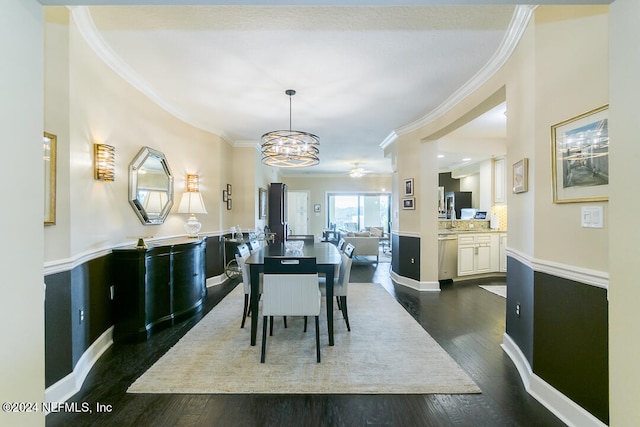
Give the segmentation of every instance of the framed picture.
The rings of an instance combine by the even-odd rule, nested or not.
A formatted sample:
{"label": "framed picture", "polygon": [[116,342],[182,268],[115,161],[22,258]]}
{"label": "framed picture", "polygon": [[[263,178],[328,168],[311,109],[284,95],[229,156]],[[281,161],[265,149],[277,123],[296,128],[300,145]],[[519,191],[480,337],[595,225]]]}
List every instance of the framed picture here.
{"label": "framed picture", "polygon": [[404,182],[405,189],[404,190],[404,195],[407,196],[413,196],[414,194],[414,180],[415,179],[411,178],[409,179],[405,179]]}
{"label": "framed picture", "polygon": [[57,139],[56,135],[45,132],[43,138],[43,151],[44,173],[44,225],[54,225],[56,220],[56,159]]}
{"label": "framed picture", "polygon": [[232,208],[232,199],[230,198],[228,198],[226,202],[227,206],[227,210],[231,210]]}
{"label": "framed picture", "polygon": [[232,186],[231,184],[227,184],[227,189],[226,189],[228,196],[231,196],[232,194]]}
{"label": "framed picture", "polygon": [[528,191],[528,158],[524,158],[513,165],[513,193],[522,193]]}
{"label": "framed picture", "polygon": [[403,209],[408,210],[414,210],[415,208],[415,199],[414,197],[411,197],[407,198],[403,198],[402,201],[402,205]]}
{"label": "framed picture", "polygon": [[227,190],[223,190],[223,202],[227,202],[229,198],[228,199],[228,194]]}
{"label": "framed picture", "polygon": [[263,188],[259,188],[259,218],[266,218],[267,212],[267,190]]}
{"label": "framed picture", "polygon": [[608,122],[608,104],[557,124],[551,127],[553,199],[553,203],[564,203],[608,200],[609,173],[608,169],[609,149]]}
{"label": "framed picture", "polygon": [[320,213],[321,211],[321,205],[319,204],[314,204],[314,213]]}

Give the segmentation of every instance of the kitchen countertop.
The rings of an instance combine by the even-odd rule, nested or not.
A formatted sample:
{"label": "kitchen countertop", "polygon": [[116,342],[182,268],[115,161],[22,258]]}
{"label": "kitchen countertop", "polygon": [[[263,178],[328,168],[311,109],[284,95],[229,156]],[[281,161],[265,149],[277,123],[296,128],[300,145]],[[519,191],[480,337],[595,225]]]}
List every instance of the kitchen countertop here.
{"label": "kitchen countertop", "polygon": [[473,234],[496,233],[507,233],[507,230],[493,229],[461,229],[463,230],[458,229],[454,230],[448,229],[443,229],[438,231],[438,235],[448,235],[469,234]]}

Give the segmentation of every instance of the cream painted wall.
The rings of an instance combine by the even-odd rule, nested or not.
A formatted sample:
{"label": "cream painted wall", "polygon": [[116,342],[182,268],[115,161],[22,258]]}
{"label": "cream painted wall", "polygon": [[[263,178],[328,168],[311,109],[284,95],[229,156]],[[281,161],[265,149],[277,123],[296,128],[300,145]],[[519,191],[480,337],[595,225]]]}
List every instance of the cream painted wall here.
{"label": "cream painted wall", "polygon": [[[265,166],[261,161],[261,154],[257,147],[254,151],[254,168],[255,172],[254,179],[254,191],[256,191],[256,198],[258,197],[258,189],[262,188],[267,190],[267,199],[268,197],[269,184],[272,182],[280,182],[277,169],[272,167]],[[256,199],[255,213],[256,222],[256,226],[263,229],[267,223],[266,218],[259,218],[259,212],[258,199]],[[267,210],[268,208],[268,198],[267,200]]]}
{"label": "cream painted wall", "polygon": [[[427,205],[431,205],[431,202],[426,203],[418,197],[415,201],[415,210],[406,210],[402,208],[405,191],[404,183],[406,179],[414,178],[414,192],[423,190],[422,182],[426,182],[427,176],[432,175],[437,176],[437,163],[434,167],[428,163],[424,164],[425,161],[429,162],[429,159],[423,159],[421,152],[421,141],[419,133],[413,132],[399,137],[396,143],[398,147],[397,156],[397,189],[398,187],[397,197],[394,201],[397,214],[397,218],[392,217],[397,223],[397,229],[400,235],[413,235],[417,236],[421,231],[421,216]],[[433,203],[437,203],[437,196],[434,196]],[[437,204],[432,211],[437,212]],[[437,192],[437,178],[436,179],[436,194]],[[437,221],[437,214],[433,216]]]}
{"label": "cream painted wall", "polygon": [[58,257],[70,257],[70,220],[69,166],[69,121],[68,117],[69,107],[69,15],[67,9],[63,7],[47,7],[45,11],[45,107],[44,122],[46,131],[57,136],[56,211],[56,225],[44,227],[45,235],[45,259],[49,260]]}
{"label": "cream painted wall", "polygon": [[[527,256],[533,256],[535,241],[534,237],[536,208],[535,203],[535,197],[538,188],[537,181],[537,162],[548,162],[549,155],[544,155],[539,160],[535,155],[534,121],[526,118],[535,117],[536,104],[535,95],[535,56],[531,54],[535,47],[535,34],[534,27],[531,22],[522,37],[517,48],[503,69],[504,79],[506,86],[507,124],[507,154],[505,162],[507,206],[510,212],[507,219],[508,239],[508,247]],[[513,186],[512,165],[523,158],[529,158],[529,192],[513,194],[511,190]],[[547,198],[545,205],[550,202]]]}
{"label": "cream painted wall", "polygon": [[[132,241],[132,236],[166,237],[184,234],[183,225],[189,215],[177,213],[179,202],[185,188],[186,175],[191,172],[200,175],[201,190],[208,213],[199,215],[203,233],[219,233],[228,222],[223,219],[228,214],[221,201],[221,187],[231,180],[232,169],[222,159],[232,158],[232,148],[218,136],[202,131],[184,123],[160,108],[106,67],[87,45],[71,20],[68,34],[69,44],[68,76],[63,63],[55,66],[57,80],[49,81],[51,86],[56,86],[58,80],[69,87],[69,98],[73,100],[69,105],[67,122],[64,114],[56,114],[57,104],[47,103],[47,126],[60,130],[61,162],[68,161],[68,168],[60,169],[59,191],[62,197],[57,224],[47,231],[47,260],[51,261],[80,256],[84,253]],[[143,146],[149,146],[164,152],[174,176],[174,207],[163,225],[147,226],[141,224],[128,202],[128,165]],[[95,181],[93,177],[93,142],[107,143],[116,147],[116,180],[112,183]],[[59,23],[49,25],[52,42],[62,48],[67,35]],[[68,207],[63,199],[68,194]],[[65,133],[66,126],[69,130],[67,139]],[[63,243],[68,239],[69,245]]]}
{"label": "cream painted wall", "polygon": [[[534,254],[536,258],[599,271],[608,271],[609,231],[608,202],[553,204],[550,153],[550,126],[608,103],[609,98],[608,49],[609,32],[608,11],[607,6],[577,8],[573,7],[549,6],[537,8],[535,16],[535,106],[535,175],[535,245]],[[586,205],[604,206],[604,229],[581,229],[581,207]]]}
{"label": "cream painted wall", "polygon": [[637,142],[638,128],[637,101],[640,97],[640,85],[637,80],[640,73],[640,27],[637,19],[640,14],[640,3],[635,0],[616,0],[610,7],[610,108],[612,145],[610,154],[611,184],[609,217],[610,262],[609,312],[610,426],[635,426],[640,418],[640,368],[638,362],[640,358],[640,323],[637,319],[640,302],[640,265],[638,261],[640,229],[630,221],[631,213],[640,211],[637,183],[634,179],[640,162],[640,146]]}
{"label": "cream painted wall", "polygon": [[354,192],[390,192],[391,186],[391,176],[365,176],[361,178],[352,178],[346,176],[344,177],[283,177],[281,181],[287,184],[289,190],[302,190],[310,192],[310,197],[309,204],[312,211],[315,204],[321,204],[321,213],[318,215],[309,211],[309,234],[317,235],[322,232],[322,229],[327,227],[328,222],[327,211],[327,193]]}
{"label": "cream painted wall", "polygon": [[[36,0],[3,0],[0,15],[0,52],[3,60],[0,70],[0,111],[2,118],[2,142],[3,164],[0,170],[0,178],[3,182],[2,195],[4,205],[0,230],[4,243],[0,249],[3,276],[0,282],[0,323],[2,327],[0,354],[0,402],[44,402],[44,312],[43,255],[44,251],[43,212],[43,157],[42,144],[44,97],[43,8]],[[44,425],[44,413],[9,413],[0,411],[0,425],[21,426]]]}
{"label": "cream painted wall", "polygon": [[256,168],[254,167],[255,155],[255,147],[237,147],[233,149],[233,169],[233,187],[232,191],[233,209],[233,219],[236,223],[231,225],[235,226],[240,225],[242,230],[255,229],[258,220],[257,215],[258,192],[255,186],[255,180]]}
{"label": "cream painted wall", "polygon": [[[507,124],[507,189],[512,187],[510,169],[512,164],[524,157],[530,158],[530,192],[522,194],[507,192],[509,211],[509,247],[533,257],[588,269],[608,271],[608,226],[601,230],[580,228],[580,204],[552,204],[550,157],[550,126],[565,119],[606,103],[608,95],[607,44],[608,37],[607,6],[565,7],[554,6],[536,8],[536,20],[529,27],[512,56],[502,68],[475,92],[433,122],[414,132],[400,136],[396,142],[398,149],[398,186],[407,177],[438,173],[419,161],[415,155],[419,141],[429,141],[444,129],[451,126],[506,85],[508,117]],[[420,222],[419,217],[399,209],[399,228],[401,232],[419,234],[423,238],[435,238],[426,222]],[[559,64],[570,73],[556,73]],[[557,96],[568,92],[572,96]]]}

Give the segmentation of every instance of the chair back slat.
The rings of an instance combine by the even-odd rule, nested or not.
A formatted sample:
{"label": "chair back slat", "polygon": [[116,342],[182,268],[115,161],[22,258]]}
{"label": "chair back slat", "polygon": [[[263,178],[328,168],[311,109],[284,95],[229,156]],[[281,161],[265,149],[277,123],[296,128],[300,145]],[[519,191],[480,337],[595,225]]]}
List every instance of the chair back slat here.
{"label": "chair back slat", "polygon": [[355,246],[350,243],[348,244],[347,244],[344,250],[344,254],[346,254],[350,259],[351,257],[352,259],[355,248]]}
{"label": "chair back slat", "polygon": [[250,254],[250,250],[247,244],[242,244],[237,246],[237,253],[242,257],[248,257]]}
{"label": "chair back slat", "polygon": [[264,274],[312,274],[317,273],[316,257],[297,257],[293,258],[289,257],[264,257]]}

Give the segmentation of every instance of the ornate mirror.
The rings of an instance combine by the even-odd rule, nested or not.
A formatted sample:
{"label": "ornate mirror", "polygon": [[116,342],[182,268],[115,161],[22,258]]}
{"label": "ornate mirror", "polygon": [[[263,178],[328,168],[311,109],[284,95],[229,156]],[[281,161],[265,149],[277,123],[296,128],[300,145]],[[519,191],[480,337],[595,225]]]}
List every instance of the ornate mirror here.
{"label": "ornate mirror", "polygon": [[157,150],[147,147],[143,147],[129,166],[129,202],[143,224],[148,225],[155,225],[162,224],[166,218],[173,204],[173,177],[164,154]]}

